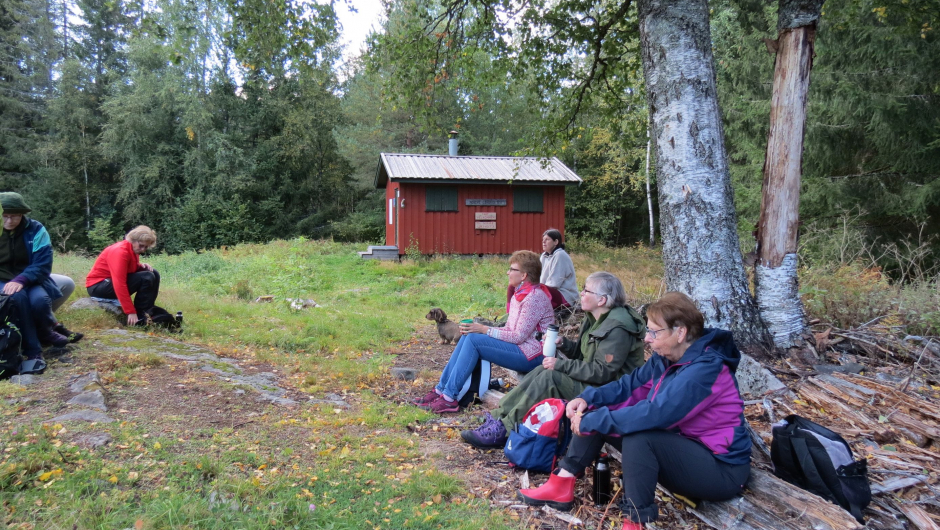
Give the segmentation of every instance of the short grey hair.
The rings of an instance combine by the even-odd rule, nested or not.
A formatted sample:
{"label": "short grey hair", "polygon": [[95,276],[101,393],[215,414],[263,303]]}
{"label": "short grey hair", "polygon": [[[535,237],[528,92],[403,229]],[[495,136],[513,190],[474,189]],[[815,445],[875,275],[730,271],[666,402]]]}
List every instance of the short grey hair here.
{"label": "short grey hair", "polygon": [[589,284],[600,294],[608,299],[604,306],[609,308],[622,307],[627,305],[627,298],[625,290],[621,281],[614,275],[605,271],[598,271],[588,276],[585,282],[585,286]]}

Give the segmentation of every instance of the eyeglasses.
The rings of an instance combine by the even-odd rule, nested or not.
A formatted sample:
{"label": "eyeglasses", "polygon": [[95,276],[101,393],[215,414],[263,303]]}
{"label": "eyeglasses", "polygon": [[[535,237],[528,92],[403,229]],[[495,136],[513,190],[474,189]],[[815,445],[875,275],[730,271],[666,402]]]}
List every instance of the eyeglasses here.
{"label": "eyeglasses", "polygon": [[516,268],[510,267],[508,271],[509,272],[514,272],[512,271],[518,272],[522,272],[521,270]]}
{"label": "eyeglasses", "polygon": [[606,297],[607,295],[588,290],[586,287],[582,288],[581,292],[584,293],[589,293],[594,295],[597,297]]}
{"label": "eyeglasses", "polygon": [[657,339],[657,334],[667,330],[671,330],[673,328],[665,328],[659,329],[647,328],[647,332],[654,340]]}

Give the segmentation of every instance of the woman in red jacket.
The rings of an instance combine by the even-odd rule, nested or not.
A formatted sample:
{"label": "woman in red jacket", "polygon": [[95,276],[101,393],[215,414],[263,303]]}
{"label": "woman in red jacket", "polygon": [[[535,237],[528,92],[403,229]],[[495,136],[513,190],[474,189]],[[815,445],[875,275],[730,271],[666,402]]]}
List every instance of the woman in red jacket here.
{"label": "woman in red jacket", "polygon": [[[108,246],[98,257],[86,278],[86,288],[90,296],[108,299],[118,299],[127,319],[127,326],[136,325],[139,321],[145,323],[159,293],[160,275],[151,265],[139,262],[139,255],[154,246],[156,242],[156,233],[148,227],[141,225],[128,232],[124,240]],[[134,292],[136,296],[132,302],[131,296]]]}

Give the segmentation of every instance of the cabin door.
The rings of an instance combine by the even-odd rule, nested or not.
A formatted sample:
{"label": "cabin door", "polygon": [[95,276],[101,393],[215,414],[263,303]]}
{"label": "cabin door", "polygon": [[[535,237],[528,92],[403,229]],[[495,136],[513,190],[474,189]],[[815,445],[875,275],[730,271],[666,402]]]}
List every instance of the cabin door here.
{"label": "cabin door", "polygon": [[400,188],[395,188],[394,213],[394,245],[400,249],[399,240],[399,219],[400,201],[401,203],[400,194]]}

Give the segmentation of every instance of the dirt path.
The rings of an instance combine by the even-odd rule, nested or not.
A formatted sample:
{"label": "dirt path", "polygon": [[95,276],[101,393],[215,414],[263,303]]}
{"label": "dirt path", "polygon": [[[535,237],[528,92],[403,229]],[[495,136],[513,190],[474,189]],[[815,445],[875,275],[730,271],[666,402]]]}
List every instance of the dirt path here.
{"label": "dirt path", "polygon": [[[333,393],[315,397],[294,389],[281,368],[249,359],[222,358],[208,348],[145,332],[115,329],[90,331],[81,343],[48,353],[49,367],[43,375],[30,378],[27,394],[13,400],[20,414],[13,421],[63,423],[67,432],[60,440],[106,451],[111,438],[102,424],[110,420],[133,423],[150,436],[168,436],[181,441],[211,437],[223,428],[249,435],[264,428],[266,418],[291,413],[313,404],[356,408],[358,404]],[[569,523],[550,514],[525,507],[516,500],[516,492],[526,473],[510,469],[501,450],[481,451],[461,441],[460,430],[477,427],[484,410],[479,403],[458,414],[435,418],[408,426],[411,435],[420,437],[423,454],[443,471],[461,477],[474,495],[489,499],[495,509],[506,509],[522,528],[569,528]],[[393,346],[389,352],[397,356],[393,366],[417,369],[418,378],[412,382],[385,376],[373,390],[392,402],[407,403],[431,389],[455,346],[439,344],[433,326],[418,331],[412,339]],[[588,528],[597,528],[603,514],[586,499],[591,480],[581,480],[577,490],[583,501],[573,514],[586,522]],[[295,438],[289,435],[282,442],[300,455],[305,454],[304,432],[298,431]],[[605,520],[619,521],[619,510],[612,508]],[[655,527],[673,528],[668,517]],[[532,484],[540,484],[546,477],[533,474]],[[74,402],[77,396],[86,398],[83,405]],[[494,378],[504,375],[497,367]],[[87,419],[67,419],[77,414]],[[101,393],[100,404],[93,394]]]}

